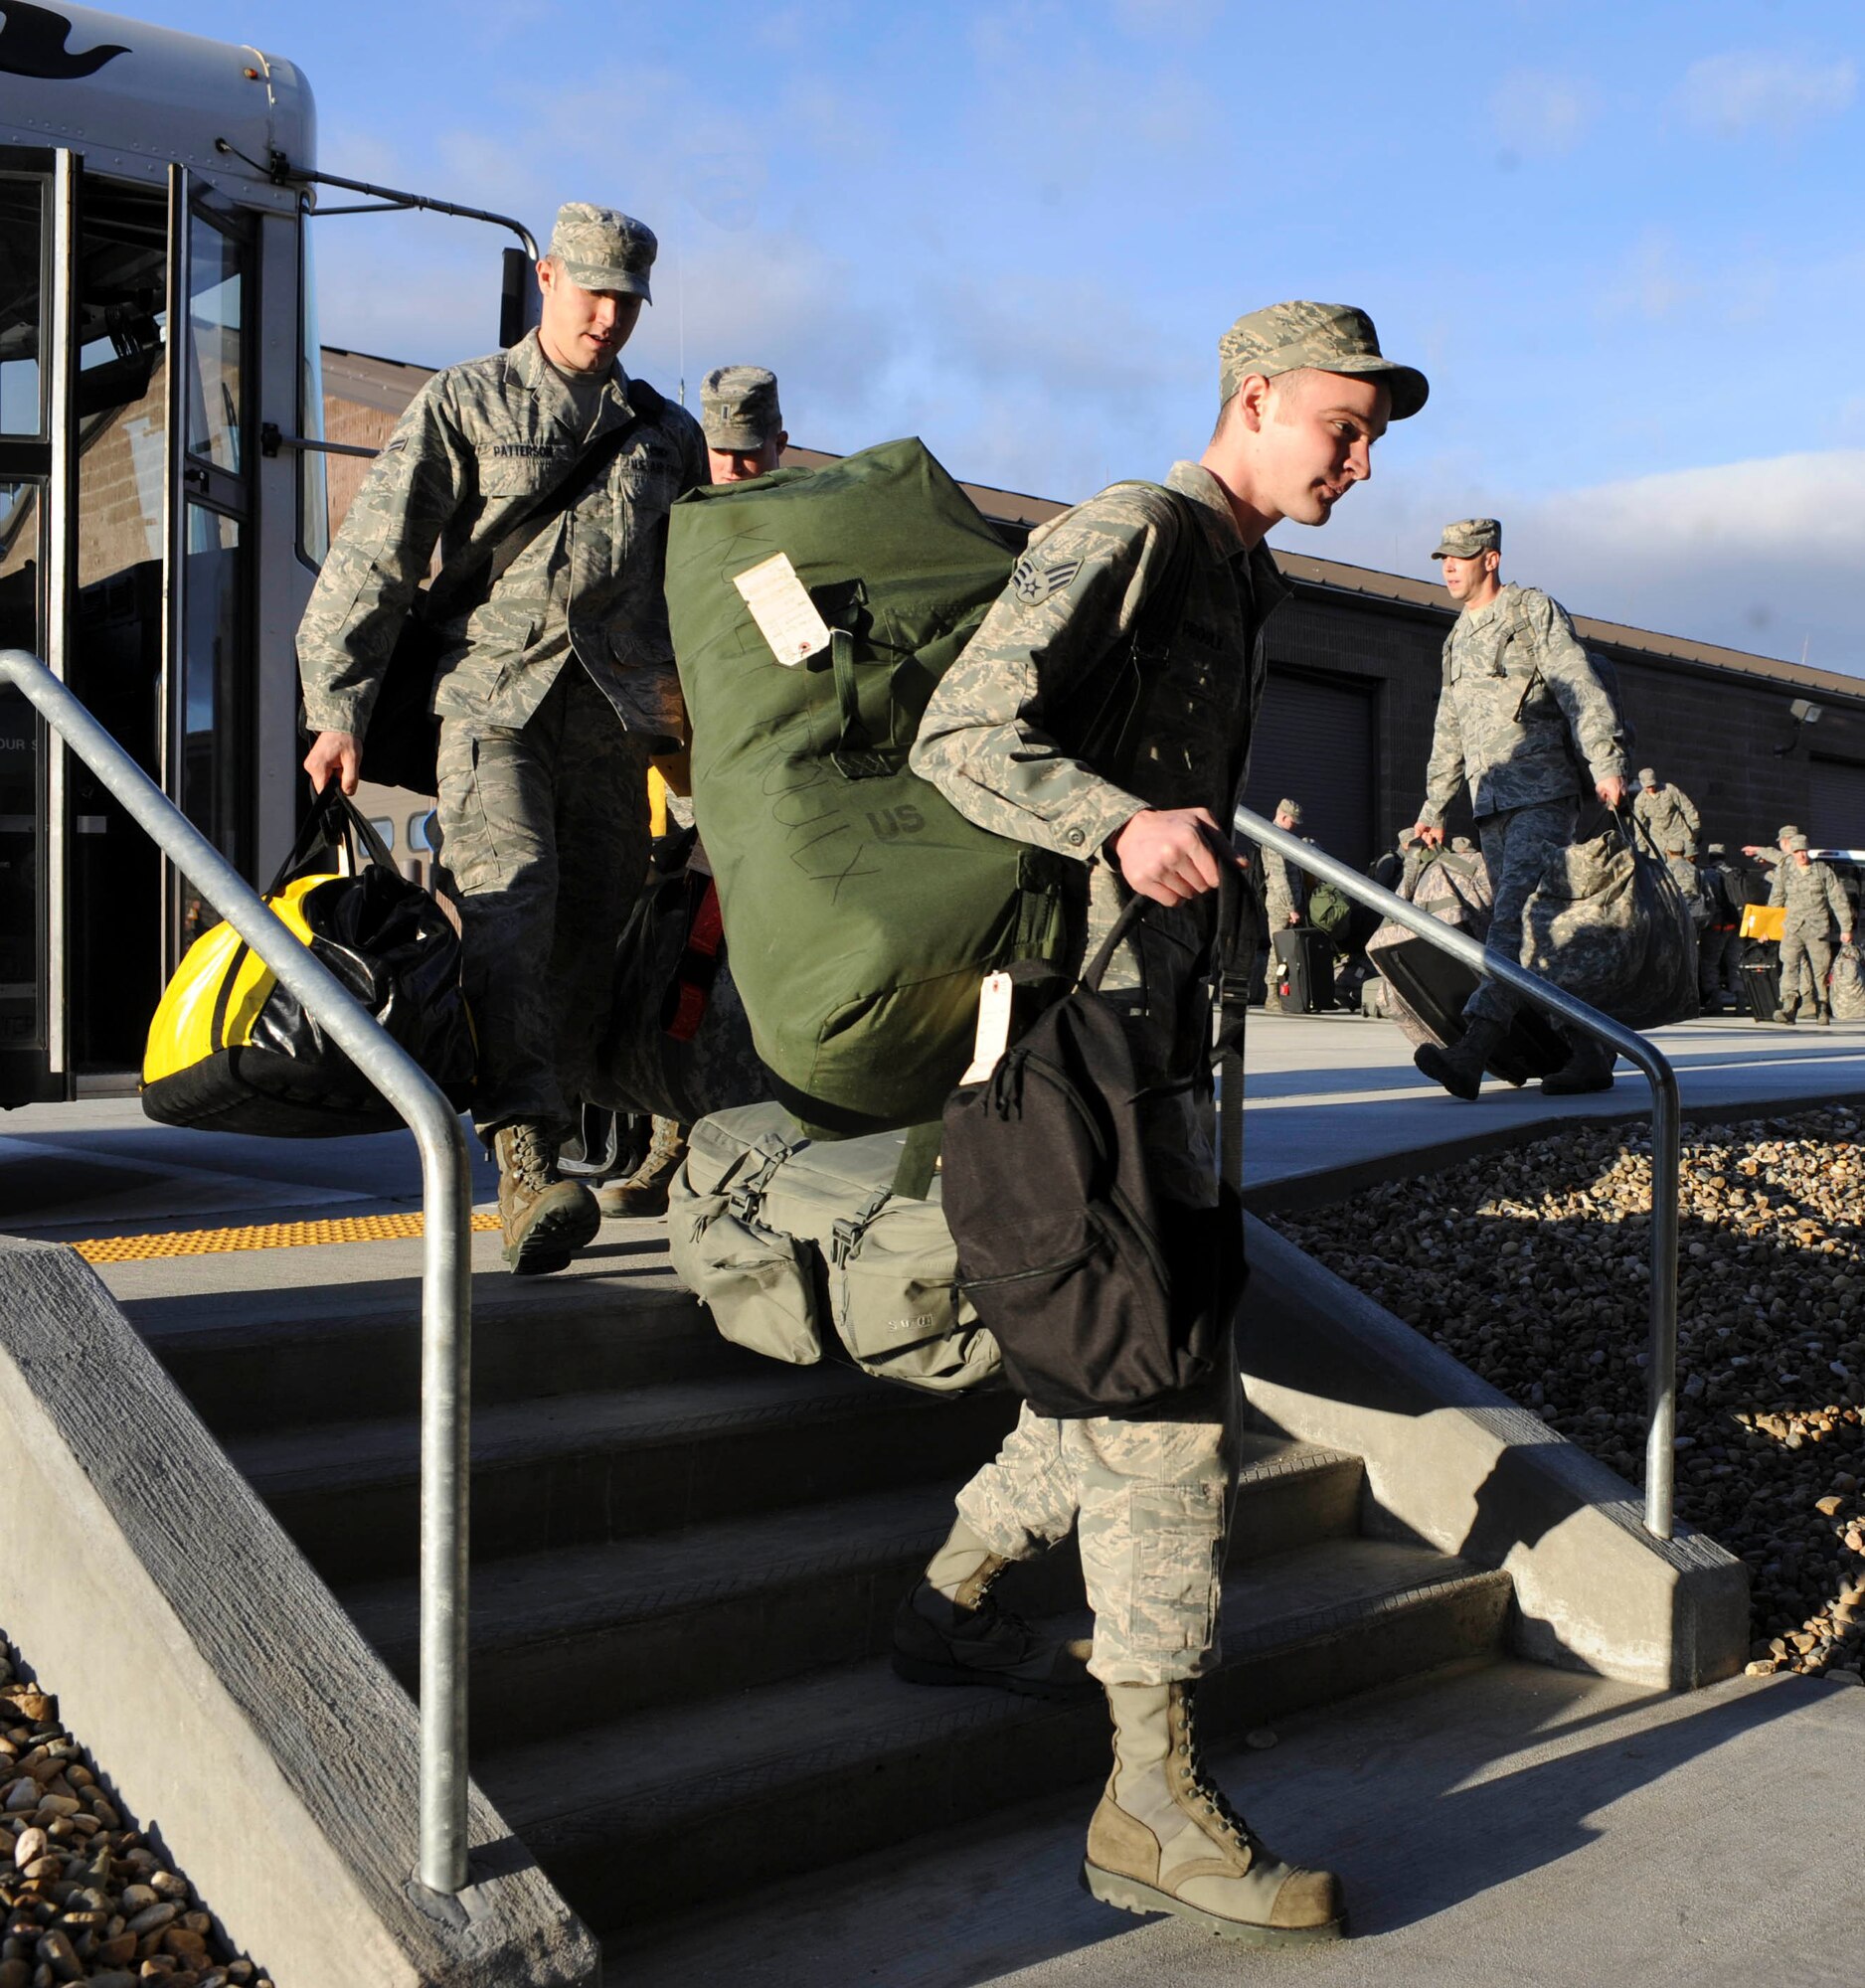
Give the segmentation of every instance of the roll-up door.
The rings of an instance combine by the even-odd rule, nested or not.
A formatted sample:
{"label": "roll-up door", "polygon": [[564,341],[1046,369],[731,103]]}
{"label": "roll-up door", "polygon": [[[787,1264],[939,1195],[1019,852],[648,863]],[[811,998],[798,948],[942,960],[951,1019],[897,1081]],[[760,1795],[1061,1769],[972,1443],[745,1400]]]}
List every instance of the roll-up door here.
{"label": "roll-up door", "polygon": [[1865,849],[1865,764],[1814,756],[1809,763],[1808,812],[1804,828],[1815,847]]}
{"label": "roll-up door", "polygon": [[1359,681],[1286,672],[1272,664],[1254,738],[1245,798],[1247,806],[1268,818],[1284,795],[1299,802],[1303,812],[1301,831],[1324,849],[1363,870],[1383,845],[1375,827],[1375,686]]}

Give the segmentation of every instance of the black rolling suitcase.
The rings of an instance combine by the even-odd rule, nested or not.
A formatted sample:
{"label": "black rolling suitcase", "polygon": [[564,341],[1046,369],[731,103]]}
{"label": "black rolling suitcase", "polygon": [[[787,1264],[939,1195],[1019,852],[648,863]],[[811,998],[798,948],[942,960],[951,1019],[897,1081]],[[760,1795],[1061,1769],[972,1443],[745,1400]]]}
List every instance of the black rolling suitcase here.
{"label": "black rolling suitcase", "polygon": [[1286,927],[1274,934],[1273,947],[1277,969],[1277,985],[1284,1012],[1307,1013],[1334,1008],[1333,980],[1334,944],[1327,934],[1315,926]]}
{"label": "black rolling suitcase", "polygon": [[1759,956],[1753,953],[1744,960],[1740,969],[1741,982],[1753,1020],[1759,1023],[1771,1023],[1780,1007],[1780,974],[1779,956],[1772,953]]}
{"label": "black rolling suitcase", "polygon": [[[1478,983],[1476,972],[1413,934],[1378,949],[1377,969],[1410,1012],[1415,1026],[1406,1032],[1419,1040],[1419,1031],[1445,1048],[1455,1043],[1465,1033],[1461,1010]],[[1570,1046],[1543,1015],[1524,1006],[1518,1008],[1504,1041],[1486,1062],[1487,1071],[1517,1086],[1559,1071],[1570,1058]]]}

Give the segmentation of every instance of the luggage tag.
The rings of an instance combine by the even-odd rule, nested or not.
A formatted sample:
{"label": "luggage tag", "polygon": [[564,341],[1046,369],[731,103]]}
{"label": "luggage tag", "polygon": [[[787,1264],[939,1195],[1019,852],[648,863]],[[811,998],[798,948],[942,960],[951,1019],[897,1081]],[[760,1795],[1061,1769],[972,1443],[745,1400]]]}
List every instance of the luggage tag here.
{"label": "luggage tag", "polygon": [[831,644],[831,632],[800,581],[786,554],[780,552],[734,577],[734,582],[776,661],[793,668]]}
{"label": "luggage tag", "polygon": [[964,1085],[987,1077],[1006,1050],[1012,1015],[1013,984],[1009,973],[997,971],[986,975],[981,987],[972,1061],[958,1081]]}

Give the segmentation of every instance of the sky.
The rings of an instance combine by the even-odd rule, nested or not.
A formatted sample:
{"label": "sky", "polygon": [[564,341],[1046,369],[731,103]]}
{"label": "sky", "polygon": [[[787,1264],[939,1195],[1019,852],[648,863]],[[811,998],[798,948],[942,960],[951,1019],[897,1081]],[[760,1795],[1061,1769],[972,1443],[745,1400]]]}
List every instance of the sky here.
{"label": "sky", "polygon": [[[323,168],[519,215],[542,238],[560,201],[591,199],[641,217],[661,238],[654,296],[623,362],[671,394],[722,362],[772,366],[794,441],[838,452],[917,432],[957,476],[1066,500],[1200,452],[1216,413],[1216,338],[1240,312],[1291,295],[1362,305],[1389,351],[1431,375],[1430,405],[1378,444],[1372,476],[1320,531],[1282,525],[1272,545],[1428,579],[1441,523],[1473,514],[1504,520],[1504,577],[1543,586],[1576,611],[1865,676],[1865,8],[1823,0],[1511,1],[1265,6],[1202,0],[998,0],[998,5],[739,5],[736,0],[456,0],[443,11],[399,0],[141,0],[140,17],[290,58],[316,91]],[[332,216],[315,228],[326,342],[430,365],[474,355],[496,341],[499,236],[462,220]]]}

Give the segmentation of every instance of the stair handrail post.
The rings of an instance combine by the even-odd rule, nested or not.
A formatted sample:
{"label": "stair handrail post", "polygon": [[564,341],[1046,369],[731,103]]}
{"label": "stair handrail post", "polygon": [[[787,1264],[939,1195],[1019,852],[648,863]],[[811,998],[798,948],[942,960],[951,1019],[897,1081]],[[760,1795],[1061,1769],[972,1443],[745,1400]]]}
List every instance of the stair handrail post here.
{"label": "stair handrail post", "polygon": [[1609,1046],[1644,1074],[1652,1092],[1652,1186],[1644,1527],[1654,1538],[1673,1538],[1676,1399],[1676,1346],[1681,1111],[1675,1073],[1664,1055],[1646,1038],[1362,875],[1338,859],[1244,807],[1234,815],[1235,831],[1284,857],[1309,876],[1329,882],[1355,903],[1366,906],[1575,1030]]}
{"label": "stair handrail post", "polygon": [[418,1881],[434,1894],[454,1895],[467,1884],[466,1666],[471,1172],[465,1127],[438,1085],[273,912],[262,899],[40,658],[18,648],[0,650],[0,683],[18,689],[179,870],[410,1125],[421,1155],[424,1190],[424,1261],[422,1309],[420,1768]]}

